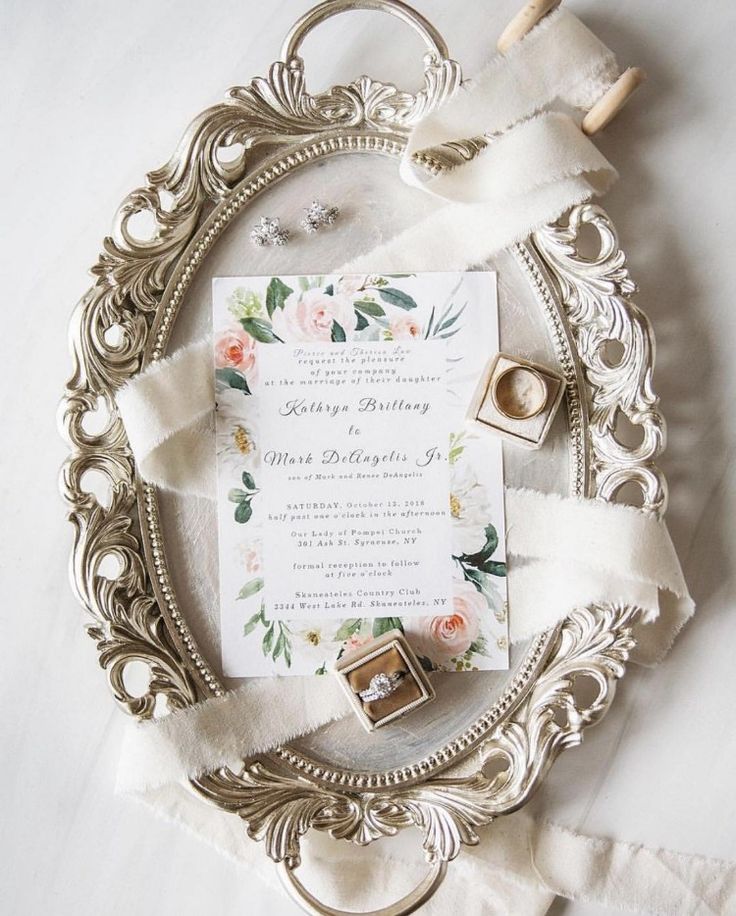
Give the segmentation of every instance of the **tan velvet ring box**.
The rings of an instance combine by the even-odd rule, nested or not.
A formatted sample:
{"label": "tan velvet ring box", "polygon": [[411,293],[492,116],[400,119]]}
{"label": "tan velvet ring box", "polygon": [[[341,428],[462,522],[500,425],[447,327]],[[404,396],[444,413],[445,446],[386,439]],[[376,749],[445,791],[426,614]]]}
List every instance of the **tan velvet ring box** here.
{"label": "tan velvet ring box", "polygon": [[538,449],[544,442],[565,391],[564,378],[550,368],[504,353],[498,353],[487,365],[480,378],[467,413],[467,420],[474,424],[475,429],[499,435],[525,448]]}
{"label": "tan velvet ring box", "polygon": [[[394,629],[369,642],[365,645],[342,656],[337,662],[334,670],[349,698],[353,707],[366,730],[371,731],[389,723],[435,698],[435,693],[419,661],[400,630]],[[371,690],[383,676],[396,681],[388,695],[374,699],[362,699],[360,694]]]}

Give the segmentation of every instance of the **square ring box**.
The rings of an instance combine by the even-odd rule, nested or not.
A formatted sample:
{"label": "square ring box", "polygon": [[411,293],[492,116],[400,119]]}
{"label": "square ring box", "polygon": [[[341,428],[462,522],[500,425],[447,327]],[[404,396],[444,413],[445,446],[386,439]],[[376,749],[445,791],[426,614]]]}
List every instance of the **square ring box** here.
{"label": "square ring box", "polygon": [[368,731],[372,731],[435,699],[435,693],[421,665],[402,632],[394,628],[365,645],[343,655],[337,662],[334,670],[363,726]]}
{"label": "square ring box", "polygon": [[540,448],[546,437],[565,391],[565,383],[563,377],[547,367],[499,352],[487,365],[474,392],[466,417],[475,427],[504,437],[523,447],[534,449]]}

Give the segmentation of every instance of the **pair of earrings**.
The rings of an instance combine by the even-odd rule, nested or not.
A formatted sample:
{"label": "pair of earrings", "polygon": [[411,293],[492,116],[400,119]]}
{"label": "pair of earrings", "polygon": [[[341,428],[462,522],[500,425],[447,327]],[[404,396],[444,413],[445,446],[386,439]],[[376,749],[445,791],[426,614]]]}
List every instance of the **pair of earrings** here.
{"label": "pair of earrings", "polygon": [[[252,229],[250,234],[251,242],[260,248],[267,245],[282,246],[287,244],[290,236],[289,230],[280,226],[279,218],[261,217],[260,222]],[[333,224],[339,215],[339,209],[335,207],[328,207],[318,201],[313,201],[311,205],[305,209],[306,215],[302,220],[300,224],[303,231],[309,234],[319,231],[322,227]]]}

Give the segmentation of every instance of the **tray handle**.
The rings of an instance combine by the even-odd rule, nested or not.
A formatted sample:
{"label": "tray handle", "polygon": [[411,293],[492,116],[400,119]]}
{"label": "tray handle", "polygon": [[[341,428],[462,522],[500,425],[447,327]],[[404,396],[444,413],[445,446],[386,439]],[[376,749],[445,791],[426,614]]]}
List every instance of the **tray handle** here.
{"label": "tray handle", "polygon": [[410,892],[400,900],[379,909],[359,913],[334,908],[322,903],[307,890],[294,873],[294,867],[285,860],[278,863],[278,871],[283,884],[293,900],[312,916],[405,916],[412,913],[429,900],[442,883],[447,870],[447,861],[438,859],[433,863],[427,876]]}
{"label": "tray handle", "polygon": [[292,65],[301,63],[298,51],[306,35],[319,24],[338,14],[359,10],[379,11],[387,13],[410,25],[422,38],[427,46],[429,58],[425,58],[425,64],[437,64],[450,58],[447,46],[441,35],[433,25],[418,12],[400,0],[326,0],[304,14],[292,27],[284,40],[281,53],[281,59],[284,63]]}

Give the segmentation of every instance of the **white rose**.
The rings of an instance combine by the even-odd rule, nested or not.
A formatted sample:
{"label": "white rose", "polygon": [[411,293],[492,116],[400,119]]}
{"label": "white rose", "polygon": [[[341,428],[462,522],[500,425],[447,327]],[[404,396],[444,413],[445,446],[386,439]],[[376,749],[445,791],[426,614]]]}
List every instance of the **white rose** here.
{"label": "white rose", "polygon": [[450,491],[450,505],[452,522],[453,556],[472,555],[479,552],[486,543],[485,527],[489,523],[490,511],[486,490],[478,481],[473,472],[467,465],[455,465]]}
{"label": "white rose", "polygon": [[365,284],[367,277],[366,275],[348,275],[340,278],[336,285],[336,292],[351,297],[355,297]]}
{"label": "white rose", "polygon": [[239,473],[245,470],[251,470],[256,466],[259,453],[258,448],[258,434],[255,413],[251,404],[252,399],[244,397],[241,392],[233,389],[228,389],[217,394],[216,448],[218,459],[223,466]]}

